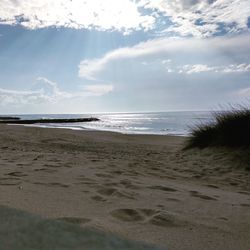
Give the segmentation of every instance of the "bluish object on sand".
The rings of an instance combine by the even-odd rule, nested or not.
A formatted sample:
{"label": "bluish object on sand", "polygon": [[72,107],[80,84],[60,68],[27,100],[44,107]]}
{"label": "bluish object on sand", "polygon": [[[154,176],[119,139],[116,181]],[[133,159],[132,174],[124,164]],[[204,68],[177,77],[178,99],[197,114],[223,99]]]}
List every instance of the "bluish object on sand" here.
{"label": "bluish object on sand", "polygon": [[0,250],[76,250],[164,250],[153,246],[146,245],[136,242],[128,241],[114,235],[101,232],[90,229],[84,228],[71,224],[55,220],[45,219],[38,216],[3,206],[0,206]]}

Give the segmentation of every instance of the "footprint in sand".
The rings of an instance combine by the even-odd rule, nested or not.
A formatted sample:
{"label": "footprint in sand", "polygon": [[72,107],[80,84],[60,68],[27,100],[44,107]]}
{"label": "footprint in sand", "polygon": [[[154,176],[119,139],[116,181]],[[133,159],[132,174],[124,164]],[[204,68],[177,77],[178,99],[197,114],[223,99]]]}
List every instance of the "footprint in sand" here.
{"label": "footprint in sand", "polygon": [[149,222],[154,225],[164,227],[176,227],[181,225],[181,223],[177,220],[176,219],[174,216],[166,213],[162,213],[155,215]]}
{"label": "footprint in sand", "polygon": [[114,187],[115,185],[115,187],[119,184],[116,182],[108,182],[107,180],[107,182],[103,184],[103,186],[110,187]]}
{"label": "footprint in sand", "polygon": [[93,162],[100,162],[100,159],[89,159]]}
{"label": "footprint in sand", "polygon": [[17,166],[24,166],[26,165],[22,163],[18,163]]}
{"label": "footprint in sand", "polygon": [[145,219],[143,215],[138,212],[137,210],[131,209],[118,209],[113,211],[112,210],[111,215],[114,217],[122,221],[127,222],[134,222],[143,221]]}
{"label": "footprint in sand", "polygon": [[247,207],[250,208],[250,204],[244,204],[246,203],[242,204],[239,204],[243,207]]}
{"label": "footprint in sand", "polygon": [[194,175],[191,176],[197,179],[203,178],[203,175],[199,174],[196,174]]}
{"label": "footprint in sand", "polygon": [[119,189],[113,188],[108,188],[104,187],[102,188],[98,188],[96,192],[101,195],[111,197],[125,198],[130,199],[134,199],[134,194],[130,193],[132,192],[122,191],[117,190]]}
{"label": "footprint in sand", "polygon": [[54,169],[41,168],[37,168],[39,169],[34,169],[35,172],[39,172],[42,171],[48,173],[54,173],[58,171]]}
{"label": "footprint in sand", "polygon": [[5,175],[17,177],[24,177],[29,175],[22,173],[24,172],[15,171],[17,172],[12,172],[5,174]]}
{"label": "footprint in sand", "polygon": [[42,185],[50,187],[61,187],[66,188],[70,187],[70,185],[56,182],[49,183],[37,182],[32,182],[32,184],[38,185]]}
{"label": "footprint in sand", "polygon": [[94,174],[98,177],[105,178],[113,178],[113,176],[108,174],[96,173],[98,174]]}
{"label": "footprint in sand", "polygon": [[45,164],[42,166],[50,168],[59,168],[63,166],[56,164]]}
{"label": "footprint in sand", "polygon": [[215,198],[210,196],[204,195],[200,193],[197,191],[189,191],[190,195],[193,197],[202,198],[200,199],[209,200],[214,200],[214,201],[218,199]]}
{"label": "footprint in sand", "polygon": [[85,181],[87,183],[93,183],[91,184],[96,183],[96,180],[86,177],[82,175],[82,176],[77,177],[76,179],[80,181],[84,181],[83,182]]}
{"label": "footprint in sand", "polygon": [[125,172],[119,170],[116,170],[108,172],[111,174],[117,175],[121,175]]}
{"label": "footprint in sand", "polygon": [[74,183],[76,185],[86,185],[90,187],[95,187],[99,186],[96,180],[83,176],[78,176],[80,177],[75,178],[79,181]]}
{"label": "footprint in sand", "polygon": [[15,177],[13,178],[0,178],[0,185],[3,186],[12,186],[19,185],[21,184],[21,180],[20,182],[19,178],[15,178]]}
{"label": "footprint in sand", "polygon": [[147,188],[151,189],[164,191],[169,192],[174,192],[179,191],[173,188],[168,187],[164,186],[156,185],[154,186],[150,186]]}
{"label": "footprint in sand", "polygon": [[166,198],[166,200],[173,202],[180,202],[180,200],[175,198]]}
{"label": "footprint in sand", "polygon": [[66,188],[70,187],[70,185],[56,182],[51,182],[53,183],[48,183],[49,186],[54,186]]}
{"label": "footprint in sand", "polygon": [[132,184],[132,181],[131,181],[127,179],[124,179],[120,181],[120,184],[124,186],[126,188],[134,190],[139,189],[141,188],[137,185]]}
{"label": "footprint in sand", "polygon": [[219,187],[213,184],[209,184],[205,185],[205,186],[213,188],[218,189]]}
{"label": "footprint in sand", "polygon": [[161,209],[165,209],[165,206],[160,204],[156,206]]}
{"label": "footprint in sand", "polygon": [[219,217],[218,219],[226,221],[228,221],[228,218],[224,217]]}
{"label": "footprint in sand", "polygon": [[237,193],[244,194],[250,195],[250,192],[244,191],[240,191]]}
{"label": "footprint in sand", "polygon": [[74,167],[70,164],[66,164],[68,163],[64,164],[63,163],[63,167],[68,168],[72,168]]}
{"label": "footprint in sand", "polygon": [[91,220],[87,218],[73,217],[62,217],[60,218],[56,218],[59,220],[69,223],[81,225],[81,224],[85,224],[91,221]]}
{"label": "footprint in sand", "polygon": [[104,197],[97,195],[93,196],[92,195],[91,199],[99,202],[103,202],[107,201]]}
{"label": "footprint in sand", "polygon": [[135,209],[126,208],[122,209],[117,209],[110,212],[111,216],[121,221],[126,222],[142,222],[147,223],[158,226],[165,227],[176,227],[182,225],[183,225],[175,216],[162,211],[155,210],[151,209]]}

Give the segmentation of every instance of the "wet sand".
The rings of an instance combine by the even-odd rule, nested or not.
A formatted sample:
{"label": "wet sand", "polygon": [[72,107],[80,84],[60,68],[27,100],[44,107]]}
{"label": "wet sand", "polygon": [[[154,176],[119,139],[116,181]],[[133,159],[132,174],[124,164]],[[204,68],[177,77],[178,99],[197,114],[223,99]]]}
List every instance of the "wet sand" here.
{"label": "wet sand", "polygon": [[125,238],[138,240],[172,249],[250,249],[250,171],[245,170],[248,163],[240,158],[236,161],[237,152],[224,149],[182,150],[187,138],[173,136],[127,135],[105,132],[93,132],[0,125],[0,204],[38,214],[47,218],[54,218],[85,227],[90,227],[117,234]]}

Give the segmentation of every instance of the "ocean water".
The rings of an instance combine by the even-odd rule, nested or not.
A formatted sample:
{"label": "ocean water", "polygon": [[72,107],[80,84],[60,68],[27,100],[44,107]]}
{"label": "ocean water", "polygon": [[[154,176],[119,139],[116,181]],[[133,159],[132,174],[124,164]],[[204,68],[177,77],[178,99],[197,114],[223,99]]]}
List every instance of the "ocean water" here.
{"label": "ocean water", "polygon": [[148,134],[171,135],[188,136],[190,133],[190,129],[197,124],[211,122],[213,119],[210,112],[204,111],[182,111],[178,112],[163,112],[141,113],[117,113],[95,114],[76,114],[46,115],[18,115],[21,119],[56,118],[68,118],[91,117],[96,117],[101,120],[96,122],[82,123],[52,124],[31,125],[34,126],[44,127],[61,128],[66,128],[80,130],[93,130],[110,131],[122,133],[127,134]]}

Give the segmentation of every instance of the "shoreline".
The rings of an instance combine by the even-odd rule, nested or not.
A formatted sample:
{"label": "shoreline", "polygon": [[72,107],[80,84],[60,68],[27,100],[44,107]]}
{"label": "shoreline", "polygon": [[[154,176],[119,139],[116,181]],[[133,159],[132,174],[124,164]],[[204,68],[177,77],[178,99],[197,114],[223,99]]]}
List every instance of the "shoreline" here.
{"label": "shoreline", "polygon": [[0,125],[0,137],[1,143],[0,156],[0,204],[40,215],[46,218],[59,219],[85,227],[89,227],[119,235],[125,238],[161,246],[170,249],[204,249],[208,250],[221,249],[250,249],[250,241],[249,237],[250,229],[250,189],[249,185],[250,173],[244,170],[243,162],[237,162],[230,158],[234,152],[223,148],[182,151],[186,138],[175,136],[149,135],[128,135],[113,132],[93,131],[80,131],[65,129],[46,129],[30,126]]}
{"label": "shoreline", "polygon": [[20,120],[41,119],[48,119],[48,124],[42,124],[51,127],[73,127],[85,129],[105,131],[111,131],[126,134],[152,134],[167,135],[188,136],[190,133],[190,127],[196,123],[208,121],[210,117],[209,113],[204,113],[189,111],[191,112],[163,112],[157,113],[153,112],[145,113],[128,113],[124,114],[120,113],[110,114],[112,113],[96,114],[92,114],[91,117],[95,117],[100,120],[88,123],[62,124],[64,123],[49,124],[50,119],[76,119],[80,117],[90,117],[90,115],[82,114],[83,115],[69,114],[46,114],[42,115],[37,114],[31,115],[20,115]]}
{"label": "shoreline", "polygon": [[140,133],[132,132],[128,133],[110,130],[105,130],[95,129],[85,128],[79,127],[81,128],[75,127],[59,127],[47,125],[42,125],[36,124],[38,125],[32,124],[10,124],[6,123],[6,125],[13,126],[19,126],[30,127],[46,129],[63,129],[77,131],[93,132],[97,132],[112,133],[126,135],[132,135],[151,136],[170,136],[187,138],[191,136],[188,133],[187,135],[181,134],[168,134],[150,133]]}

